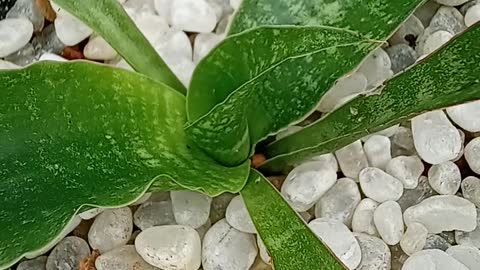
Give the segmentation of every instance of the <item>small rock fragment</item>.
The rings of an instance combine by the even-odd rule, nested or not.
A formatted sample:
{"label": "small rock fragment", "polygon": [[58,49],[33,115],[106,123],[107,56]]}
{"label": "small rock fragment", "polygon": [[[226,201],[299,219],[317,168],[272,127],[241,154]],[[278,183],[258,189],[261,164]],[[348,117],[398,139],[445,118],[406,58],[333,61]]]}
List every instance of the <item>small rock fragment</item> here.
{"label": "small rock fragment", "polygon": [[405,44],[398,44],[387,48],[386,51],[390,58],[392,63],[392,70],[395,74],[400,72],[410,66],[414,64],[418,58],[416,51],[411,47]]}
{"label": "small rock fragment", "polygon": [[368,161],[364,151],[360,140],[355,142],[340,149],[335,152],[335,155],[339,164],[341,170],[345,176],[353,179],[357,181],[360,171],[368,166]]}
{"label": "small rock fragment", "polygon": [[423,163],[419,157],[415,155],[411,156],[399,156],[394,158],[387,164],[386,168],[386,172],[402,182],[405,189],[414,189],[418,186],[418,182],[420,177],[424,170],[424,166]]}
{"label": "small rock fragment", "polygon": [[391,143],[389,138],[385,136],[379,135],[372,135],[365,141],[364,146],[364,151],[367,157],[368,162],[371,167],[375,167],[384,170],[388,163],[392,159],[391,152]]}
{"label": "small rock fragment", "polygon": [[379,203],[369,198],[365,198],[360,202],[355,210],[352,220],[352,228],[353,232],[364,233],[371,235],[378,235],[378,232],[375,226],[373,218],[374,213],[379,204]]}
{"label": "small rock fragment", "polygon": [[130,238],[133,230],[132,213],[129,207],[122,207],[124,208],[112,209],[108,209],[97,216],[90,229],[88,235],[88,242],[93,249],[98,249],[100,253],[104,253],[115,248],[126,244]]}
{"label": "small rock fragment", "polygon": [[391,253],[388,247],[385,242],[378,238],[373,236],[361,233],[354,233],[354,237],[355,236],[360,246],[361,252],[361,261],[355,270],[391,270]]}
{"label": "small rock fragment", "polygon": [[403,251],[410,256],[419,251],[423,249],[425,245],[427,240],[428,230],[422,224],[413,222],[409,225],[405,233],[400,241],[400,245]]}
{"label": "small rock fragment", "polygon": [[214,10],[206,1],[202,0],[176,0],[172,2],[170,20],[172,27],[185,31],[190,32],[196,32],[205,33],[212,32],[216,25],[217,21],[217,17]]}
{"label": "small rock fragment", "polygon": [[0,20],[0,36],[2,37],[0,40],[0,57],[4,57],[9,55],[19,50],[28,43],[32,35],[33,31],[33,26],[31,22],[27,19],[22,17],[23,18],[12,18],[8,19]]}
{"label": "small rock fragment", "polygon": [[362,170],[359,175],[360,183],[361,188],[365,195],[370,198],[378,202],[384,202],[389,200],[394,201],[398,200],[403,194],[403,184],[399,180],[377,168],[369,167]]}
{"label": "small rock fragment", "polygon": [[231,226],[240,231],[248,233],[256,233],[256,230],[252,220],[246,208],[243,198],[239,195],[232,199],[226,210],[226,220]]}
{"label": "small rock fragment", "polygon": [[389,78],[393,75],[391,68],[391,61],[388,55],[382,48],[379,48],[371,54],[361,65],[358,70],[367,77],[368,85],[370,87],[375,87],[379,85]]}
{"label": "small rock fragment", "polygon": [[453,195],[459,190],[461,181],[461,174],[459,169],[457,165],[451,161],[448,161],[435,165],[434,165],[429,169],[428,173],[428,177],[430,185],[434,190],[440,194],[445,195]]}
{"label": "small rock fragment", "polygon": [[341,78],[323,95],[319,104],[318,109],[321,112],[328,112],[332,111],[341,100],[346,97],[351,95],[360,93],[366,90],[367,86],[367,78],[361,72],[357,72],[350,75]]}
{"label": "small rock fragment", "polygon": [[435,234],[428,234],[426,240],[425,244],[423,248],[424,250],[429,249],[436,249],[444,251],[446,251],[451,245],[447,240],[439,235]]}
{"label": "small rock fragment", "polygon": [[399,243],[401,239],[404,232],[404,226],[403,222],[401,209],[397,202],[392,201],[388,201],[383,203],[378,206],[374,213],[374,222],[379,234],[384,241],[389,245],[395,245]]}

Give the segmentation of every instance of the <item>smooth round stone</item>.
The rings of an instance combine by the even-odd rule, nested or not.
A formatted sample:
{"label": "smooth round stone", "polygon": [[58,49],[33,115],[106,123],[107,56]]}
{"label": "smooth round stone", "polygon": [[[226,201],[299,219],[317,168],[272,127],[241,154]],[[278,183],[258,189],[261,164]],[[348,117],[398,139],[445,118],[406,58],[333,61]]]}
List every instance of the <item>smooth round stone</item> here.
{"label": "smooth round stone", "polygon": [[218,21],[224,17],[224,16],[232,13],[233,11],[232,7],[230,7],[229,2],[229,0],[206,0],[206,1],[215,11],[216,16]]}
{"label": "smooth round stone", "polygon": [[98,60],[110,60],[114,59],[117,55],[116,51],[101,37],[100,36],[96,36],[92,38],[90,38],[84,49],[84,54],[87,59]]}
{"label": "smooth round stone", "polygon": [[473,231],[477,226],[476,221],[477,215],[474,204],[469,201],[460,197],[452,195],[437,195],[426,199],[416,205],[412,206],[405,210],[404,215],[404,221],[407,226],[414,222],[422,223],[427,228],[430,233],[439,233],[443,231],[461,230],[464,231]]}
{"label": "smooth round stone", "polygon": [[179,269],[190,270],[196,270],[200,267],[201,261],[201,241],[197,232],[190,227],[181,225],[163,225],[149,228],[141,232],[137,237],[135,241],[135,248],[139,255],[149,264],[164,270],[175,270]]}
{"label": "smooth round stone", "polygon": [[458,125],[463,129],[470,132],[480,132],[480,101],[474,101],[469,103],[463,104],[448,108],[446,110],[450,119]]}
{"label": "smooth round stone", "polygon": [[342,178],[337,180],[334,186],[327,191],[318,201],[315,206],[315,217],[320,218],[326,218],[338,220],[343,223],[348,227],[352,227],[352,218],[355,210],[361,199],[361,195],[357,184],[352,179],[346,178]]}
{"label": "smooth round stone", "polygon": [[20,66],[10,62],[6,61],[0,59],[0,70],[9,69],[17,69],[22,67]]}
{"label": "smooth round stone", "polygon": [[421,21],[424,26],[428,26],[429,25],[431,20],[436,13],[438,9],[440,6],[437,2],[430,0],[431,1],[427,1],[421,6],[415,10],[414,15]]}
{"label": "smooth round stone", "polygon": [[95,260],[95,266],[97,270],[154,270],[155,268],[147,263],[143,259],[137,252],[134,245],[127,245],[115,249],[101,255]]}
{"label": "smooth round stone", "polygon": [[454,159],[460,153],[462,144],[461,137],[458,131],[451,123],[443,111],[439,110],[423,114],[412,119],[412,131],[415,147],[420,157],[429,164],[437,164]]}
{"label": "smooth round stone", "polygon": [[469,246],[455,245],[457,246],[453,246],[446,250],[446,253],[451,256],[455,259],[463,264],[470,269],[480,269],[480,251],[478,248]]}
{"label": "smooth round stone", "polygon": [[398,44],[387,48],[386,51],[390,58],[392,63],[392,70],[395,74],[400,72],[404,70],[415,63],[418,58],[417,52],[411,47],[406,44]]}
{"label": "smooth round stone", "polygon": [[175,2],[171,0],[153,0],[154,4],[155,10],[161,17],[166,18],[169,22],[171,19],[171,10],[172,2]]}
{"label": "smooth round stone", "polygon": [[226,210],[226,220],[231,226],[240,231],[248,233],[256,233],[256,230],[252,220],[248,212],[243,199],[240,194],[232,199]]}
{"label": "smooth round stone", "polygon": [[423,248],[424,249],[438,249],[444,251],[448,249],[451,245],[446,239],[437,234],[428,234],[426,240],[426,242]]}
{"label": "smooth round stone", "polygon": [[193,32],[206,33],[213,31],[217,23],[217,17],[214,10],[206,1],[202,0],[176,0],[172,2],[171,11],[170,23],[174,28],[189,32]]}
{"label": "smooth round stone", "polygon": [[438,49],[449,41],[453,38],[453,36],[450,32],[442,30],[440,30],[433,33],[425,40],[424,49],[422,53],[422,55],[427,55],[432,53]]}
{"label": "smooth round stone", "polygon": [[328,154],[323,154],[315,156],[309,159],[308,161],[322,162],[325,165],[323,166],[329,167],[336,171],[340,170],[339,169],[338,163],[336,158],[334,154],[330,153],[326,153]]}
{"label": "smooth round stone", "polygon": [[81,238],[73,236],[69,236],[60,241],[57,245],[52,251],[48,257],[46,264],[46,270],[64,270],[79,269],[80,265],[80,262],[86,258],[90,255],[90,249],[86,241]]}
{"label": "smooth round stone", "polygon": [[237,230],[228,224],[224,218],[212,226],[203,239],[202,252],[202,266],[204,270],[216,270],[220,269],[225,270],[237,270],[241,269],[248,270],[253,264],[257,255],[257,245],[254,235],[245,233]]}
{"label": "smooth round stone", "polygon": [[333,186],[337,180],[337,174],[332,168],[324,166],[324,162],[307,162],[293,169],[288,175],[281,188],[281,193],[287,201],[296,211],[303,212],[311,208],[327,190]]}
{"label": "smooth round stone", "polygon": [[28,19],[24,18],[14,18],[8,19],[0,20],[0,36],[2,37],[0,40],[0,57],[4,57],[9,55],[19,50],[28,43],[32,35],[33,31],[33,25]]}
{"label": "smooth round stone", "polygon": [[459,190],[461,181],[461,174],[459,169],[457,165],[451,161],[447,161],[433,166],[429,169],[428,173],[428,177],[430,185],[434,190],[440,194],[445,195],[454,195]]}
{"label": "smooth round stone", "polygon": [[152,193],[148,192],[146,193],[145,193],[138,198],[134,201],[131,204],[130,202],[130,206],[134,206],[143,204],[144,203],[150,199],[152,195]]}
{"label": "smooth round stone", "polygon": [[29,260],[24,261],[20,263],[19,264],[16,269],[17,270],[46,270],[46,268],[47,256],[42,256]]}
{"label": "smooth round stone", "polygon": [[136,25],[144,35],[147,39],[151,43],[156,45],[165,35],[167,35],[170,30],[167,20],[163,17],[153,14],[144,12],[134,15],[134,21]]}
{"label": "smooth round stone", "polygon": [[400,245],[403,251],[410,256],[419,251],[423,249],[426,243],[427,239],[428,232],[427,228],[423,225],[415,222],[410,224],[402,237],[400,241]]}
{"label": "smooth round stone", "polygon": [[213,224],[220,220],[224,218],[226,214],[226,210],[231,201],[235,196],[234,194],[228,193],[224,193],[212,199],[210,214],[210,219],[212,223]]}
{"label": "smooth round stone", "polygon": [[173,213],[177,224],[189,226],[193,228],[197,228],[203,225],[208,219],[210,214],[210,210],[211,204],[212,199],[206,195],[198,192],[188,191],[172,191],[170,195],[171,197]]}
{"label": "smooth round stone", "polygon": [[198,63],[202,59],[219,43],[224,39],[224,36],[219,35],[212,33],[199,33],[195,38],[193,50],[193,59],[194,63]]}
{"label": "smooth round stone", "polygon": [[469,142],[465,148],[464,153],[464,155],[469,166],[471,170],[475,172],[476,174],[480,174],[480,137],[478,137]]}
{"label": "smooth round stone", "polygon": [[379,204],[379,203],[369,198],[364,198],[366,199],[361,200],[354,212],[352,220],[352,228],[353,232],[364,233],[371,235],[378,235],[378,232],[375,226],[373,218],[374,213]]}
{"label": "smooth round stone", "polygon": [[94,208],[83,212],[79,214],[79,217],[84,220],[89,220],[95,217],[99,214],[104,211],[104,208]]}
{"label": "smooth round stone", "polygon": [[383,83],[386,79],[390,78],[393,74],[391,67],[391,61],[388,55],[382,48],[379,48],[371,54],[368,58],[366,58],[359,68],[358,72],[359,71],[367,77],[368,86],[375,87]]}
{"label": "smooth round stone", "polygon": [[366,90],[367,86],[367,78],[361,72],[357,72],[339,79],[323,96],[319,104],[318,109],[321,112],[329,112],[333,110],[340,101],[343,98],[351,95],[360,93]]}
{"label": "smooth round stone", "polygon": [[467,27],[469,27],[480,21],[480,4],[476,4],[478,5],[473,6],[466,11],[465,16],[464,20]]}
{"label": "smooth round stone", "polygon": [[136,226],[142,230],[147,229],[151,227],[163,225],[175,225],[176,223],[172,208],[172,204],[170,200],[165,201],[161,201],[157,202],[149,201],[142,204],[135,212],[133,217],[133,221]]}
{"label": "smooth round stone", "polygon": [[430,23],[430,27],[435,29],[447,31],[453,34],[457,34],[461,32],[466,29],[463,15],[455,7],[441,6],[437,11]]}
{"label": "smooth round stone", "polygon": [[361,252],[361,261],[355,270],[391,270],[391,253],[387,245],[379,238],[369,235],[361,233],[353,233],[358,242],[360,246]]}
{"label": "smooth round stone", "polygon": [[397,201],[401,207],[403,212],[409,207],[415,205],[419,203],[425,199],[438,194],[432,189],[428,182],[428,178],[425,176],[420,176],[417,187],[413,189],[405,189],[403,194],[401,198]]}
{"label": "smooth round stone", "polygon": [[418,156],[415,155],[411,156],[399,156],[394,158],[387,164],[386,168],[386,172],[402,182],[404,189],[415,189],[418,185],[418,181],[420,177],[424,170],[424,164]]}
{"label": "smooth round stone", "polygon": [[392,201],[396,201],[402,196],[403,192],[403,184],[399,180],[377,168],[369,167],[362,170],[359,176],[361,189],[366,196],[378,202]]}
{"label": "smooth round stone", "polygon": [[[129,0],[123,3],[124,10],[125,9],[130,16],[132,14],[129,13],[134,13],[135,15],[142,14],[155,14],[156,12],[154,0]],[[161,9],[169,13],[169,8],[165,7],[165,9]],[[161,10],[157,12],[159,13],[157,14],[161,14]],[[170,0],[166,0],[164,1],[171,2],[171,0]]]}
{"label": "smooth round stone", "polygon": [[384,170],[389,161],[392,159],[391,152],[391,143],[389,138],[385,136],[379,135],[372,135],[365,141],[364,146],[364,151],[367,157],[368,162],[371,167],[375,167]]}
{"label": "smooth round stone", "polygon": [[62,43],[68,46],[72,46],[77,44],[84,40],[93,33],[93,30],[81,21],[63,9],[57,6],[52,4],[52,5],[57,13],[57,16],[54,22],[56,33],[58,37]]}
{"label": "smooth round stone", "polygon": [[332,251],[349,269],[353,269],[359,265],[361,260],[361,251],[358,242],[351,231],[342,223],[336,220],[325,218],[318,218],[309,222],[308,226]]}
{"label": "smooth round stone", "polygon": [[[403,44],[409,46],[411,39],[415,39],[422,34],[424,30],[424,26],[420,20],[415,15],[411,15],[400,27],[389,40],[390,45],[394,45]],[[433,13],[432,16],[433,18]]]}
{"label": "smooth round stone", "polygon": [[465,15],[468,10],[469,9],[474,6],[480,4],[480,0],[471,0],[467,2],[459,8],[459,10],[461,13],[461,14]]}
{"label": "smooth round stone", "polygon": [[431,249],[429,250],[423,250],[416,253],[412,256],[407,259],[403,265],[402,270],[454,270],[469,270],[466,266],[456,260],[443,251],[436,249]]}
{"label": "smooth round stone", "polygon": [[455,158],[450,161],[455,162],[456,162],[460,160],[463,156],[464,155],[465,139],[466,137],[465,132],[460,129],[457,129],[458,133],[459,132],[461,139],[462,142],[460,151]]}
{"label": "smooth round stone", "polygon": [[464,198],[474,203],[477,208],[480,208],[480,179],[476,177],[472,176],[468,176],[462,181],[461,186],[462,194]]}
{"label": "smooth round stone", "polygon": [[397,202],[392,201],[388,201],[379,205],[376,209],[374,213],[374,222],[379,234],[384,241],[389,245],[395,245],[399,243],[401,239],[404,232],[404,226],[403,222],[401,209]]}
{"label": "smooth round stone", "polygon": [[409,152],[411,152],[415,153],[415,149],[412,132],[410,128],[399,126],[396,131],[394,135],[391,138],[392,145],[392,149],[396,146],[405,150]]}
{"label": "smooth round stone", "polygon": [[16,0],[15,4],[9,11],[6,16],[6,18],[21,18],[23,17],[29,19],[33,25],[35,32],[41,31],[44,25],[44,21],[45,19],[43,14],[36,3],[36,1],[30,0]]}
{"label": "smooth round stone", "polygon": [[462,5],[470,0],[434,0],[438,3],[442,5],[449,6],[457,6]]}
{"label": "smooth round stone", "polygon": [[460,231],[455,231],[455,241],[460,245],[474,246],[480,249],[480,209],[476,208],[477,214],[477,226],[474,230],[470,232]]}
{"label": "smooth round stone", "polygon": [[184,85],[184,86],[188,88],[190,84],[191,79],[196,66],[195,65],[191,60],[183,58],[180,61],[173,64],[169,64],[169,66],[174,73]]}
{"label": "smooth round stone", "polygon": [[267,249],[265,245],[259,236],[257,234],[257,244],[259,251],[260,258],[267,264],[270,264],[271,262],[271,257],[269,254]]}
{"label": "smooth round stone", "polygon": [[122,207],[124,208],[112,209],[107,209],[96,217],[88,233],[88,242],[93,249],[98,249],[100,253],[104,253],[115,248],[126,244],[130,238],[133,230],[132,213],[129,207]]}
{"label": "smooth round stone", "polygon": [[336,151],[335,154],[336,157],[341,170],[345,176],[357,181],[359,176],[360,171],[368,166],[368,161],[360,140],[358,140],[353,143],[346,146]]}

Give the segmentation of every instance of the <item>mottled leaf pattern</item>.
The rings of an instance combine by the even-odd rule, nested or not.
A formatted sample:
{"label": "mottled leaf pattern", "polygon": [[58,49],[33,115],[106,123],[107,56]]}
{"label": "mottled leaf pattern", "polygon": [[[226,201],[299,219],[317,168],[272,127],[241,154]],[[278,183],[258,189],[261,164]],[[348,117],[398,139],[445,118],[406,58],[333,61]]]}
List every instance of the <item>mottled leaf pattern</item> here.
{"label": "mottled leaf pattern", "polygon": [[106,40],[137,72],[144,74],[155,80],[165,83],[174,89],[182,93],[186,93],[186,89],[165,63],[143,35],[120,5],[117,0],[55,0],[54,2],[73,14],[87,24]]}
{"label": "mottled leaf pattern", "polygon": [[262,166],[261,170],[278,172],[312,155],[331,152],[366,135],[404,121],[424,112],[480,99],[480,42],[480,25],[477,24],[422,62],[387,82],[383,89],[378,89],[370,94],[358,97],[317,122],[294,134],[271,144],[266,151],[269,160]]}
{"label": "mottled leaf pattern", "polygon": [[422,0],[395,1],[379,0],[370,1],[362,0],[331,1],[327,0],[302,0],[296,1],[278,0],[248,0],[243,3],[234,20],[230,33],[232,34],[200,63],[194,74],[187,98],[187,107],[189,120],[192,124],[189,131],[195,142],[214,158],[227,165],[235,165],[245,159],[258,141],[278,131],[295,122],[300,121],[314,109],[322,96],[334,83],[340,77],[356,68],[363,59],[384,41],[413,10],[420,4]]}
{"label": "mottled leaf pattern", "polygon": [[248,161],[238,167],[226,168],[215,162],[187,140],[183,127],[186,121],[185,97],[167,86],[135,73],[100,65],[80,62],[63,64],[42,62],[22,70],[0,72],[0,204],[0,269],[7,267],[23,257],[41,248],[56,237],[80,207],[85,204],[108,207],[124,205],[138,198],[153,184],[154,189],[187,189],[198,190],[214,196],[226,191],[237,192],[244,186],[249,172]]}
{"label": "mottled leaf pattern", "polygon": [[241,193],[258,233],[261,237],[271,256],[274,269],[279,270],[341,270],[345,269],[332,253],[328,249],[315,235],[307,226],[303,220],[287,203],[267,179],[258,172],[252,169],[247,184]]}

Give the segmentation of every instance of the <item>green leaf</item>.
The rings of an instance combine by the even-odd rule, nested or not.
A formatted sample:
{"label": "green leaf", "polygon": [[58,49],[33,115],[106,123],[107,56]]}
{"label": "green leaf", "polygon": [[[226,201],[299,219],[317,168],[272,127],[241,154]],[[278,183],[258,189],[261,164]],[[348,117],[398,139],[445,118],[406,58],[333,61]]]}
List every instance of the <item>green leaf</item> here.
{"label": "green leaf", "polygon": [[152,185],[157,189],[188,189],[201,191],[213,196],[226,192],[238,192],[245,184],[250,169],[247,162],[238,167],[228,168],[221,166],[188,141],[182,125],[186,123],[185,97],[167,86],[135,73],[100,65],[82,62],[58,63],[42,62],[21,70],[0,72],[0,182],[0,270],[8,267],[25,255],[32,255],[58,236],[67,223],[82,205],[113,207],[127,204],[139,197]]}
{"label": "green leaf", "polygon": [[184,94],[187,92],[184,86],[169,68],[159,55],[129,17],[117,0],[55,0],[56,3],[67,10],[92,28],[108,42],[136,71],[168,85],[174,89]]}
{"label": "green leaf", "polygon": [[362,95],[336,110],[317,122],[292,135],[271,144],[266,149],[267,162],[261,167],[262,171],[278,172],[310,156],[334,151],[370,133],[381,130],[425,112],[480,99],[480,42],[480,25],[477,24],[417,65],[388,81],[383,88],[366,95]]}
{"label": "green leaf", "polygon": [[248,182],[241,194],[259,235],[267,248],[272,258],[273,265],[275,270],[341,270],[345,269],[338,260],[307,226],[303,220],[288,204],[271,184],[268,180],[255,170],[251,170]]}
{"label": "green leaf", "polygon": [[[274,134],[292,123],[300,121],[315,109],[322,96],[335,82],[338,78],[354,69],[364,58],[389,37],[396,28],[423,0],[394,1],[384,0],[335,1],[333,4],[326,4],[327,1],[300,0],[294,1],[261,0],[251,1],[247,0],[242,5],[232,26],[232,35],[225,40],[200,63],[194,73],[188,94],[187,108],[190,125],[188,132],[199,146],[217,160],[227,165],[234,165],[246,159],[256,143],[269,135]],[[333,5],[341,16],[334,20],[325,14],[331,11]],[[358,4],[366,6],[358,8]],[[308,13],[309,16],[298,15]],[[265,9],[257,8],[264,5]],[[344,29],[336,28],[341,25]],[[331,26],[318,26],[324,24]]]}

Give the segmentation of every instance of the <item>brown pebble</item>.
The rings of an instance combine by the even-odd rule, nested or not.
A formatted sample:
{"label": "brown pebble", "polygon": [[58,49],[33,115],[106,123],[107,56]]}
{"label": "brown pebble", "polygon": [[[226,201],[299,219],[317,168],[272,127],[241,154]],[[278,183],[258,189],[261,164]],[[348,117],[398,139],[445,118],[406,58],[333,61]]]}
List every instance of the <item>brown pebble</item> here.
{"label": "brown pebble", "polygon": [[263,154],[259,153],[257,154],[255,154],[251,159],[251,165],[253,168],[257,168],[261,166],[266,160],[266,158]]}
{"label": "brown pebble", "polygon": [[85,59],[83,52],[77,47],[79,46],[75,46],[71,47],[65,47],[62,53],[63,57],[69,60],[72,60]]}
{"label": "brown pebble", "polygon": [[56,17],[56,13],[53,9],[49,0],[36,0],[36,4],[39,8],[43,14],[47,21],[53,22],[54,21]]}

